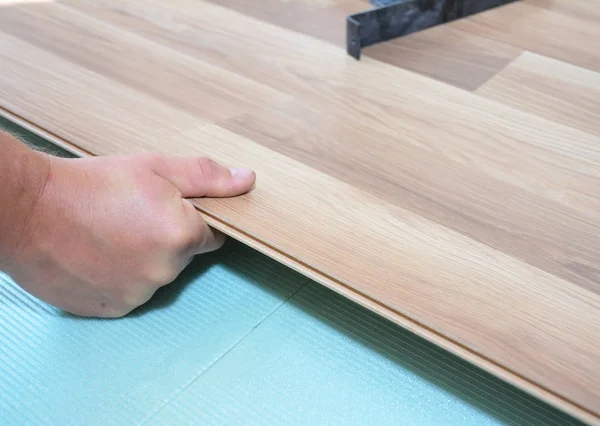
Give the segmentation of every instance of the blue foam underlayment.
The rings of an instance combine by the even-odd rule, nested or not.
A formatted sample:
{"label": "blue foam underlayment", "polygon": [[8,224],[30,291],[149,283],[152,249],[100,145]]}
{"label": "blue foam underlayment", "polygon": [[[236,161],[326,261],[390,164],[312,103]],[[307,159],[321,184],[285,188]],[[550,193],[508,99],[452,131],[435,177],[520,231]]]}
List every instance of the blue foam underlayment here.
{"label": "blue foam underlayment", "polygon": [[0,424],[87,424],[331,424],[488,425],[492,424],[563,425],[576,423],[561,413],[366,310],[232,240],[222,251],[196,260],[175,283],[161,290],[150,303],[126,318],[115,320],[85,319],[67,315],[29,296],[4,275],[0,276]]}
{"label": "blue foam underlayment", "polygon": [[561,425],[578,424],[575,420],[361,307],[240,244],[231,240],[223,250],[196,259],[175,283],[161,290],[148,304],[125,318],[114,320],[86,319],[67,315],[29,296],[5,275],[0,274],[0,425],[44,424],[77,425],[265,424],[488,425],[494,424],[541,425]]}
{"label": "blue foam underlayment", "polygon": [[201,375],[266,318],[305,283],[306,279],[279,265],[266,265],[260,255],[236,245],[235,249],[199,259],[175,284],[165,288],[147,305],[127,318],[119,320],[89,320],[67,315],[32,298],[4,278],[0,290],[0,424],[46,423],[57,424],[112,424],[118,421],[128,424],[137,424]]}

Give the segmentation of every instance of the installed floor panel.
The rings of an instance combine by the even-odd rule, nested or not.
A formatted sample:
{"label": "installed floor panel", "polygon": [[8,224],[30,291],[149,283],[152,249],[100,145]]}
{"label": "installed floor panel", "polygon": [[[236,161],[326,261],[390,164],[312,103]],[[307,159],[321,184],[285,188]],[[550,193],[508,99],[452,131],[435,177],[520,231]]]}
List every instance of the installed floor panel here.
{"label": "installed floor panel", "polygon": [[[340,43],[345,15],[359,7],[359,0],[264,2],[265,8],[234,1],[64,1],[58,2],[4,4],[0,13],[0,105],[5,113],[60,143],[78,147],[84,155],[124,154],[149,150],[184,155],[208,155],[227,164],[253,167],[259,176],[256,190],[246,196],[227,200],[195,200],[208,222],[300,272],[513,383],[582,418],[600,420],[600,133],[593,117],[600,100],[593,95],[600,66],[598,48],[600,7],[586,1],[518,2],[402,39],[366,50],[360,62],[349,57]],[[311,31],[317,16],[339,30]]]}

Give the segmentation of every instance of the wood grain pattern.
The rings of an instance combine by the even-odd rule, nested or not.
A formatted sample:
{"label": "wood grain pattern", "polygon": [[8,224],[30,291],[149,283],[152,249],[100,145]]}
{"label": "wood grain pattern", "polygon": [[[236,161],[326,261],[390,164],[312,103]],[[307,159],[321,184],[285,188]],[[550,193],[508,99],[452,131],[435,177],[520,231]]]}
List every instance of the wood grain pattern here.
{"label": "wood grain pattern", "polygon": [[241,0],[209,0],[212,2],[252,17],[292,30],[333,43],[340,46],[345,46],[346,40],[345,33],[346,19],[348,15],[363,11],[374,7],[368,0],[293,0],[289,1],[269,0],[260,2]]}
{"label": "wood grain pattern", "polygon": [[447,24],[422,31],[384,43],[364,48],[363,53],[373,58],[468,90],[474,90],[484,83],[505,67],[521,53],[522,49],[480,35],[471,31],[462,30],[465,21],[459,20]]}
{"label": "wood grain pattern", "polygon": [[525,3],[557,12],[561,14],[592,22],[597,24],[597,20],[600,19],[600,11],[596,0],[573,0],[569,1],[559,0],[524,0]]}
{"label": "wood grain pattern", "polygon": [[[592,40],[598,40],[600,36],[599,16],[587,13],[588,19],[582,19],[572,14],[567,14],[553,8],[547,0],[544,4],[548,7],[543,7],[527,2],[518,2],[493,10],[479,14],[463,21],[462,28],[468,31],[509,45],[563,61],[595,71],[600,72],[600,50]],[[596,2],[595,6],[587,5],[598,13],[598,6]],[[571,2],[564,0],[559,3],[565,5]],[[573,6],[564,6],[571,10]]]}
{"label": "wood grain pattern", "polygon": [[[486,103],[473,102],[472,110],[460,109],[460,100],[449,96],[448,105],[440,108],[414,98],[404,106],[400,101],[386,114],[373,118],[342,103],[328,101],[326,106],[312,103],[281,105],[258,114],[248,114],[232,120],[223,126],[312,167],[446,226],[600,294],[596,275],[600,245],[600,229],[596,224],[585,224],[600,208],[596,197],[600,170],[564,157],[560,170],[545,150],[553,148],[548,144],[544,144],[548,122],[532,120],[527,125],[540,133],[540,147],[528,146],[529,142],[511,128],[519,118],[511,109],[486,106],[490,115],[473,113]],[[495,125],[504,130],[488,141],[473,136],[476,128],[485,128]],[[362,135],[369,135],[369,148],[347,146],[347,141],[360,140]],[[562,136],[579,144],[581,136],[593,144],[593,138],[583,134],[562,132]],[[487,195],[491,188],[504,203],[492,207]],[[349,124],[337,123],[329,118],[329,114],[347,119]],[[471,124],[456,128],[455,122],[466,122],[471,118]],[[404,161],[389,161],[390,154]],[[581,183],[575,188],[569,184],[575,180]],[[532,155],[523,157],[523,148]],[[572,261],[575,257],[580,259],[576,266]],[[539,256],[540,251],[553,255]]]}
{"label": "wood grain pattern", "polygon": [[[520,57],[482,86],[477,92],[488,98],[497,100],[513,107],[586,132],[596,136],[600,136],[600,127],[598,123],[600,112],[600,73],[594,72],[563,62],[529,52],[525,52]],[[596,215],[599,209],[595,209]]]}
{"label": "wood grain pattern", "polygon": [[[0,110],[87,156],[153,151],[184,155],[208,155],[226,164],[247,165],[258,171],[257,189],[246,196],[228,200],[204,199],[194,201],[209,223],[331,288],[590,423],[600,421],[600,138],[590,116],[570,116],[580,91],[595,84],[595,69],[575,66],[595,58],[589,45],[555,59],[530,53],[524,53],[495,75],[488,66],[476,93],[422,75],[365,55],[358,63],[334,43],[286,28],[282,4],[274,15],[247,14],[231,1],[224,6],[207,1],[84,1],[14,6],[0,11]],[[516,45],[509,36],[499,41],[494,32],[485,32],[469,45],[489,49],[497,43],[510,45],[503,60],[543,40]],[[516,79],[531,78],[530,87],[546,69],[551,74],[545,83],[520,97]],[[521,4],[538,25],[550,25],[546,13],[558,13],[530,4]],[[535,104],[535,97],[551,96],[555,97],[553,109]],[[463,21],[464,28],[478,28],[480,16]],[[587,109],[592,115],[600,102],[589,95]],[[466,47],[465,63],[477,58]],[[568,86],[571,74],[583,82]],[[528,30],[534,37],[550,30]],[[485,20],[500,20],[488,11]],[[307,9],[311,2],[298,0]]]}
{"label": "wood grain pattern", "polygon": [[[271,88],[203,61],[161,46],[137,35],[125,31],[115,32],[112,26],[71,9],[53,6],[42,8],[5,9],[0,16],[0,27],[3,31],[28,41],[122,83],[145,92],[178,108],[209,121],[217,121],[248,111],[265,104],[284,101],[290,97]],[[82,40],[86,41],[86,49],[81,49]],[[100,55],[89,55],[90,51],[103,53]]]}
{"label": "wood grain pattern", "polygon": [[119,26],[121,30],[133,31],[159,44],[164,45],[187,55],[233,72],[292,95],[300,96],[310,93],[319,94],[323,87],[322,79],[336,79],[353,59],[348,57],[344,51],[333,45],[312,37],[303,35],[204,1],[188,0],[179,0],[175,3],[131,0],[115,1],[84,0],[65,3],[70,7]]}

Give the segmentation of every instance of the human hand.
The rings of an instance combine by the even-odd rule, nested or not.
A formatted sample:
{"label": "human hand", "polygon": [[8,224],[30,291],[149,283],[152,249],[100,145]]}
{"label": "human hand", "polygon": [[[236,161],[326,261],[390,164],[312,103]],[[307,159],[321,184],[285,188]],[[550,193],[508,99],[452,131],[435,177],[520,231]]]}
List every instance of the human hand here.
{"label": "human hand", "polygon": [[120,317],[148,301],[158,288],[172,282],[196,255],[219,249],[224,242],[224,236],[208,226],[187,198],[207,197],[232,197],[248,192],[255,183],[255,172],[243,169],[233,171],[205,158],[184,158],[144,154],[124,157],[98,157],[79,159],[50,158],[50,172],[45,185],[30,215],[22,241],[20,254],[16,260],[11,275],[25,290],[43,300],[70,313],[85,316]]}

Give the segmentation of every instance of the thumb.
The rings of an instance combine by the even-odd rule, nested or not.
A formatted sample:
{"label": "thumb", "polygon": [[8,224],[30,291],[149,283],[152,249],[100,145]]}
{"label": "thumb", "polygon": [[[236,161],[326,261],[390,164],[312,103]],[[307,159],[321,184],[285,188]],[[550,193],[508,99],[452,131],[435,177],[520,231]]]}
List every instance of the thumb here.
{"label": "thumb", "polygon": [[161,156],[153,158],[151,166],[153,171],[160,176],[169,181],[178,188],[184,198],[213,197],[231,197],[243,194],[251,190],[256,180],[256,174],[251,169],[231,169],[221,165],[208,158],[202,157],[177,157]]}

